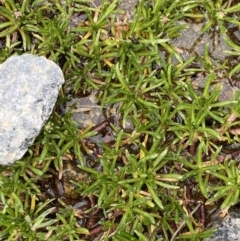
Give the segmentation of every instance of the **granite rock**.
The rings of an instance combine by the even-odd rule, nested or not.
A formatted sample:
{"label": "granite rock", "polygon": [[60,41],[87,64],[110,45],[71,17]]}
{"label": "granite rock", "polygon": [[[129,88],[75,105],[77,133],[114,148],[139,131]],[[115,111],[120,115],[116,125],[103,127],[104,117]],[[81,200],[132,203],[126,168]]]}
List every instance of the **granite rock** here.
{"label": "granite rock", "polygon": [[44,57],[40,57],[29,54],[25,54],[20,56],[12,56],[0,65],[0,147],[0,165],[9,165],[22,158],[22,157],[38,135],[52,111],[58,96],[59,90],[64,82],[63,74],[59,66]]}
{"label": "granite rock", "polygon": [[207,238],[202,241],[240,241],[240,209],[239,205],[233,207],[229,210],[227,215],[223,218],[216,217],[213,221],[211,227],[217,228],[216,229],[216,230],[212,236],[211,238]]}

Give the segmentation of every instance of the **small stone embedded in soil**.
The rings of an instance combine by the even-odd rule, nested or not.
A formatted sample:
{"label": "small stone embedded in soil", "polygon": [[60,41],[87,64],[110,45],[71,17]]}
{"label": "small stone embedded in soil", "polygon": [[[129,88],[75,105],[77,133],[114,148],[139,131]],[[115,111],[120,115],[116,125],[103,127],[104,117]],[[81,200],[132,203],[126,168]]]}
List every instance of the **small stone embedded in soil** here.
{"label": "small stone embedded in soil", "polygon": [[44,57],[40,57],[29,54],[25,54],[20,56],[12,56],[0,65],[0,142],[1,146],[0,151],[0,165],[9,165],[22,158],[22,157],[38,135],[52,111],[58,96],[59,90],[64,82],[63,74],[59,66]]}
{"label": "small stone embedded in soil", "polygon": [[76,189],[76,186],[72,181],[80,183],[82,182],[87,183],[87,182],[89,178],[89,174],[78,167],[78,162],[76,161],[67,161],[66,163],[65,161],[63,168],[63,172],[62,181],[64,189],[64,195],[69,198],[74,199],[80,198],[79,197],[80,195],[81,194],[73,191]]}

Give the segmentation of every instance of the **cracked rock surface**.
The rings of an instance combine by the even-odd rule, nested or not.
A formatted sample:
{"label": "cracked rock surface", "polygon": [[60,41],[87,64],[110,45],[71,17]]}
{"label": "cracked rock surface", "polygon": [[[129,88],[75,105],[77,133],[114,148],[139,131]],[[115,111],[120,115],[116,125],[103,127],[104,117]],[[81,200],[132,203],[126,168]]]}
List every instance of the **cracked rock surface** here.
{"label": "cracked rock surface", "polygon": [[49,117],[56,102],[59,90],[64,82],[64,78],[60,67],[53,62],[44,57],[40,57],[29,54],[25,54],[20,56],[12,56],[0,65],[0,147],[0,165],[9,165],[22,158],[28,148],[33,142],[41,130],[46,121]]}

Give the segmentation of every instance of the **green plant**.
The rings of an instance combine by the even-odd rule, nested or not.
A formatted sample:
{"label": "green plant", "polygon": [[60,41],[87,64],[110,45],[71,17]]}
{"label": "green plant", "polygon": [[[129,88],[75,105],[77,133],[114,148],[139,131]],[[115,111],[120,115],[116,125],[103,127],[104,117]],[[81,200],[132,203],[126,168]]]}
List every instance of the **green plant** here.
{"label": "green plant", "polygon": [[[225,77],[234,77],[239,70],[239,65],[232,67],[225,61],[212,60],[209,45],[205,46],[203,56],[192,56],[185,60],[180,50],[173,45],[171,40],[180,35],[180,31],[188,27],[188,23],[178,24],[185,19],[206,20],[201,32],[206,33],[214,26],[220,28],[219,32],[232,49],[226,52],[230,55],[239,57],[239,48],[237,42],[226,36],[227,22],[239,27],[238,15],[239,5],[229,1],[159,1],[155,0],[138,2],[133,20],[128,22],[116,22],[117,7],[118,1],[102,0],[100,8],[94,8],[90,1],[29,1],[5,0],[0,7],[0,39],[4,46],[1,50],[1,62],[11,55],[30,52],[48,57],[60,65],[64,73],[66,81],[60,93],[56,108],[32,146],[23,158],[10,167],[1,167],[0,184],[0,238],[8,240],[93,240],[97,238],[101,240],[149,240],[153,241],[168,240],[201,240],[212,235],[213,229],[206,229],[208,209],[211,205],[216,209],[219,205],[224,213],[239,201],[239,166],[235,159],[237,153],[227,148],[233,144],[239,143],[239,92],[233,93],[232,99],[220,103],[218,99],[222,89],[213,87],[219,78],[219,71],[223,71]],[[108,119],[96,126],[81,128],[71,119],[74,106],[64,115],[58,108],[77,94],[84,95],[93,90],[97,91],[97,98]],[[73,176],[70,183],[75,185],[74,193],[78,196],[77,201],[63,196],[64,190],[60,194],[62,177],[66,168],[63,164],[78,160],[77,172],[83,171],[89,175],[87,180],[75,180]],[[203,88],[196,89],[192,82],[199,75],[206,76]],[[107,129],[108,135],[106,139],[100,135]],[[97,140],[101,136],[101,142]]]}

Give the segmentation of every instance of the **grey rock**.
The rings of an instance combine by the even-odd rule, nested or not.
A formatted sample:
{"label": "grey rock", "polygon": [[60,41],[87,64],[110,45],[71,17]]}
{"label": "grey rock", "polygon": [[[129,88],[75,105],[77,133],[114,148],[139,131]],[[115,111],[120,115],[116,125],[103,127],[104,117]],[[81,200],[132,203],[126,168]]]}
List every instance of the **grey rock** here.
{"label": "grey rock", "polygon": [[203,23],[188,23],[185,21],[179,21],[178,24],[181,25],[187,25],[187,29],[181,30],[181,34],[177,38],[172,41],[173,46],[177,47],[180,52],[181,56],[183,59],[187,59],[193,56],[204,56],[204,49],[206,44],[209,44],[209,50],[210,58],[219,60],[224,61],[227,56],[229,56],[223,51],[228,50],[230,50],[230,48],[226,43],[221,35],[216,34],[212,33],[212,35],[208,33],[201,34],[201,30],[203,26]]}
{"label": "grey rock", "polygon": [[215,218],[211,226],[216,228],[216,230],[211,238],[204,239],[203,241],[240,241],[240,206],[235,206],[237,207],[230,208],[225,218]]}
{"label": "grey rock", "polygon": [[63,74],[59,66],[44,57],[40,57],[29,54],[25,54],[20,56],[12,56],[0,65],[0,165],[9,165],[22,158],[22,157],[38,135],[50,115],[58,97],[59,90],[64,82]]}

